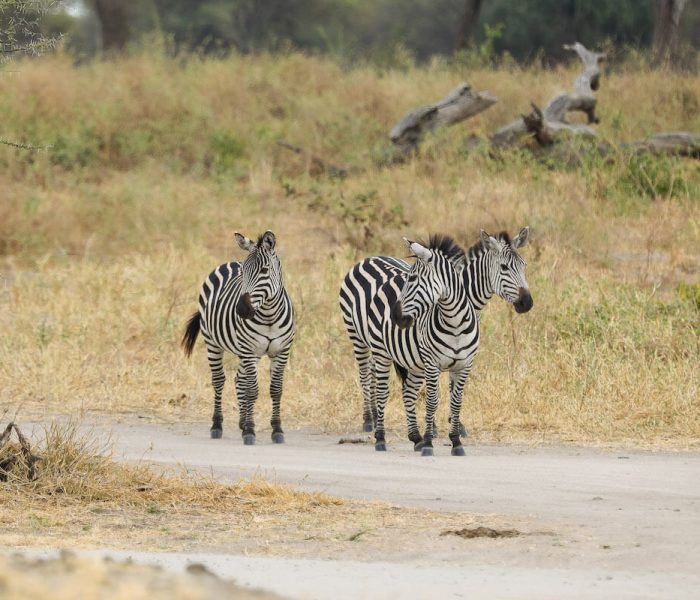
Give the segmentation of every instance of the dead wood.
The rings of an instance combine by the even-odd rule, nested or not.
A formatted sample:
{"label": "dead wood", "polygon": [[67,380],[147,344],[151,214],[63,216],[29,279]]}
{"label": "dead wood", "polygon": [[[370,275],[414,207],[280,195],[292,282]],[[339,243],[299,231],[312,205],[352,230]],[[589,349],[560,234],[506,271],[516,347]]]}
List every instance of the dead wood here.
{"label": "dead wood", "polygon": [[647,153],[660,155],[661,154],[693,158],[700,158],[700,134],[688,132],[662,132],[654,135],[650,138],[646,140],[637,141],[622,145],[622,149],[632,149],[635,153],[640,154]]}
{"label": "dead wood", "polygon": [[498,101],[489,91],[474,92],[469,84],[462,83],[445,97],[441,100],[432,104],[415,109],[406,114],[390,131],[390,138],[394,146],[394,154],[390,162],[401,162],[416,152],[426,132],[430,132],[443,127],[448,127],[474,116],[479,113],[485,111]]}
{"label": "dead wood", "polygon": [[[0,451],[5,450],[0,456],[0,481],[7,481],[8,473],[21,461],[26,465],[28,481],[33,481],[36,477],[35,463],[41,458],[33,453],[32,454],[30,444],[19,428],[14,422],[10,422],[0,436]],[[13,447],[7,443],[13,430],[14,430],[18,440],[19,448]]]}
{"label": "dead wood", "polygon": [[497,148],[517,143],[523,136],[532,135],[543,147],[553,144],[563,131],[575,135],[595,136],[594,130],[587,125],[571,123],[567,120],[568,112],[579,111],[586,114],[589,125],[600,121],[595,112],[597,101],[593,94],[600,86],[600,64],[605,58],[605,54],[592,52],[577,42],[570,45],[564,45],[565,49],[575,51],[583,63],[584,68],[574,81],[573,91],[557,95],[541,110],[532,102],[533,112],[497,130],[491,137],[491,144]]}

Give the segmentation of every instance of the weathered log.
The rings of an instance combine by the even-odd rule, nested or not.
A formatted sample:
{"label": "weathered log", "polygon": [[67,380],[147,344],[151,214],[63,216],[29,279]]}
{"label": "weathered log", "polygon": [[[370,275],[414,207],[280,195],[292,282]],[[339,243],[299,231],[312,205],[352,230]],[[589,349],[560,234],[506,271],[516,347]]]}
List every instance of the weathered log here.
{"label": "weathered log", "polygon": [[561,165],[578,166],[582,164],[584,156],[596,155],[607,160],[633,155],[639,156],[647,154],[657,156],[662,155],[696,159],[700,159],[700,134],[688,132],[660,132],[647,139],[619,144],[610,144],[592,139],[588,142],[581,144],[582,140],[571,137],[552,145],[539,145],[532,150],[538,155],[545,156]]}
{"label": "weathered log", "polygon": [[393,127],[390,133],[390,138],[396,148],[395,161],[399,162],[417,150],[419,144],[426,132],[430,132],[442,127],[447,127],[460,122],[488,109],[496,102],[497,98],[487,91],[474,92],[469,84],[463,83],[443,99],[430,105],[418,108],[406,114],[397,125]]}
{"label": "weathered log", "polygon": [[533,112],[497,130],[491,137],[492,145],[498,147],[514,144],[525,135],[532,134],[541,145],[551,145],[563,130],[575,135],[595,136],[594,130],[586,125],[569,123],[566,115],[572,111],[580,111],[586,113],[589,124],[600,122],[595,113],[597,100],[592,93],[600,87],[600,63],[605,59],[605,54],[592,52],[577,42],[570,45],[564,45],[565,49],[576,51],[585,68],[575,79],[573,91],[557,95],[541,110],[533,104]]}
{"label": "weathered log", "polygon": [[671,155],[692,158],[700,158],[700,134],[688,132],[662,132],[654,135],[650,138],[646,140],[637,141],[622,145],[622,149],[629,148],[638,154],[646,153]]}

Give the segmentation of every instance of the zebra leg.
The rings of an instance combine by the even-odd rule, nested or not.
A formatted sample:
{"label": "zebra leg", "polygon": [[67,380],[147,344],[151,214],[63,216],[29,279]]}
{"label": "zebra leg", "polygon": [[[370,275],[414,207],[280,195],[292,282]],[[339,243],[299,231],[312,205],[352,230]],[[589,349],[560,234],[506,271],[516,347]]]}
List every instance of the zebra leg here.
{"label": "zebra leg", "polygon": [[258,394],[258,389],[257,370],[259,361],[259,357],[249,357],[241,358],[237,373],[238,384],[243,395],[244,400],[241,406],[241,410],[243,421],[242,436],[245,445],[255,445],[254,407]]}
{"label": "zebra leg", "polygon": [[370,400],[369,402],[370,406],[371,424],[372,428],[364,431],[372,431],[376,427],[377,417],[376,387],[376,368],[374,363],[374,359],[370,356]]}
{"label": "zebra leg", "polygon": [[374,429],[374,425],[376,421],[376,406],[374,403],[373,385],[374,381],[374,361],[368,348],[356,341],[353,345],[354,354],[358,364],[359,370],[359,379],[363,397],[363,432],[370,432]]}
{"label": "zebra leg", "polygon": [[377,418],[375,433],[375,450],[380,451],[386,451],[386,447],[384,423],[384,412],[389,393],[388,384],[390,371],[392,363],[380,361],[375,358],[373,362],[375,367],[376,386]]}
{"label": "zebra leg", "polygon": [[272,432],[271,436],[274,443],[284,443],[284,433],[281,426],[281,418],[280,407],[283,385],[283,378],[284,372],[289,356],[289,348],[285,352],[278,354],[271,359],[270,370],[270,394],[272,402],[272,413],[271,420]]}
{"label": "zebra leg", "polygon": [[417,451],[423,449],[423,439],[420,434],[416,416],[416,399],[419,391],[423,384],[423,376],[409,372],[402,386],[402,396],[407,419],[408,437],[414,444],[414,450]]}
{"label": "zebra leg", "polygon": [[207,345],[207,356],[212,378],[212,383],[214,391],[214,410],[210,432],[211,438],[218,439],[222,437],[223,429],[223,416],[221,403],[222,393],[226,377],[223,366],[223,351],[222,349]]}
{"label": "zebra leg", "polygon": [[245,406],[246,402],[245,391],[242,385],[242,381],[237,370],[234,380],[238,404],[239,414],[239,422],[238,422],[240,431],[242,432],[244,427],[245,413]]}
{"label": "zebra leg", "polygon": [[[459,435],[463,438],[467,438],[469,434],[464,425],[460,420],[459,423]],[[449,381],[449,389],[450,397],[452,397],[452,393],[454,384],[454,379],[457,375],[453,372],[450,372]],[[452,422],[452,418],[451,414],[448,418],[448,423],[450,426]]]}
{"label": "zebra leg", "polygon": [[449,437],[452,444],[451,454],[454,456],[464,456],[465,452],[461,442],[461,434],[460,429],[463,427],[460,421],[460,416],[463,393],[465,383],[471,369],[471,365],[469,365],[458,372],[450,374],[451,385],[450,394],[450,428]]}
{"label": "zebra leg", "polygon": [[432,441],[434,437],[434,420],[439,401],[438,390],[438,383],[440,372],[437,367],[426,367],[425,377],[427,390],[426,399],[426,431],[423,439],[422,456],[433,456],[433,448]]}

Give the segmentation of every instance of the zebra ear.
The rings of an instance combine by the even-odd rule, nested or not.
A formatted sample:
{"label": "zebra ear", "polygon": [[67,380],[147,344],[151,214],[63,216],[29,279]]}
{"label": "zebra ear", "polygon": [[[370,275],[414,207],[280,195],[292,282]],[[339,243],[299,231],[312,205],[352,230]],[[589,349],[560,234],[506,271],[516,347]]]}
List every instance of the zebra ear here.
{"label": "zebra ear", "polygon": [[480,238],[483,246],[485,250],[498,251],[500,248],[498,240],[491,236],[482,229],[480,232]]}
{"label": "zebra ear", "polygon": [[515,249],[519,248],[525,245],[528,239],[529,235],[529,227],[525,227],[520,230],[518,235],[512,240],[511,245],[512,248]]}
{"label": "zebra ear", "polygon": [[432,253],[430,249],[426,248],[417,242],[410,242],[409,247],[414,256],[420,260],[425,261],[429,261],[432,257]]}
{"label": "zebra ear", "polygon": [[276,243],[276,238],[273,232],[268,229],[263,235],[261,240],[263,245],[270,251],[274,251]]}
{"label": "zebra ear", "polygon": [[240,248],[249,252],[251,252],[255,247],[255,243],[243,235],[237,232],[235,232],[234,236]]}

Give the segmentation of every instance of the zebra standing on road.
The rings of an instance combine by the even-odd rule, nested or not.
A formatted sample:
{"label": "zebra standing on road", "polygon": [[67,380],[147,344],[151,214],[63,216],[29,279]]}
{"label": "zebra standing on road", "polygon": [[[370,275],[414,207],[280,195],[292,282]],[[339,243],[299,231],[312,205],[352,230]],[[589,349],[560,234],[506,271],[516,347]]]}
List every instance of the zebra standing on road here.
{"label": "zebra standing on road", "polygon": [[[340,304],[345,325],[352,343],[360,374],[360,380],[363,396],[363,431],[371,431],[376,421],[376,378],[371,340],[382,336],[378,331],[379,321],[375,306],[379,292],[390,281],[396,290],[401,290],[410,268],[406,262],[395,258],[382,256],[368,258],[356,264],[345,277],[340,292]],[[516,250],[526,244],[530,230],[526,227],[511,241],[506,231],[494,237],[481,230],[480,241],[467,251],[466,262],[463,274],[466,291],[478,315],[492,296],[496,294],[514,305],[516,312],[521,313],[529,311],[533,304],[525,277],[525,262]],[[396,364],[398,371],[405,383],[406,370]],[[450,390],[455,379],[450,377]],[[459,423],[460,430],[465,434],[463,426]]]}
{"label": "zebra standing on road", "polygon": [[[462,272],[465,265],[465,253],[449,236],[433,235],[427,244],[405,240],[416,261],[405,276],[399,275],[386,281],[359,311],[350,310],[346,284],[341,289],[341,305],[346,323],[355,321],[360,336],[351,336],[360,368],[361,380],[372,380],[376,402],[375,449],[386,450],[384,426],[384,410],[388,394],[388,380],[392,364],[406,373],[403,388],[403,397],[408,423],[408,437],[424,455],[432,455],[432,421],[437,403],[437,384],[440,372],[447,370],[457,374],[451,387],[451,415],[454,419],[450,432],[454,455],[463,455],[458,427],[463,385],[472,363],[475,348],[478,343],[479,330],[475,310],[466,293]],[[426,437],[421,437],[415,417],[415,398],[425,379],[428,389]],[[365,292],[356,289],[361,299]]]}
{"label": "zebra standing on road", "polygon": [[223,368],[223,357],[225,350],[234,353],[240,360],[234,383],[239,406],[239,424],[245,445],[255,444],[254,408],[258,393],[258,364],[263,355],[270,356],[270,394],[272,401],[272,440],[276,443],[284,443],[280,412],[284,368],[288,360],[295,333],[294,307],[284,286],[280,260],[275,251],[276,239],[272,231],[267,231],[254,242],[241,234],[235,233],[238,246],[250,253],[243,262],[233,262],[220,265],[204,281],[199,298],[199,309],[188,322],[181,342],[186,355],[191,355],[197,336],[201,330],[205,342],[214,391],[214,410],[211,431],[211,438],[221,438],[223,430],[221,396],[226,377]]}

